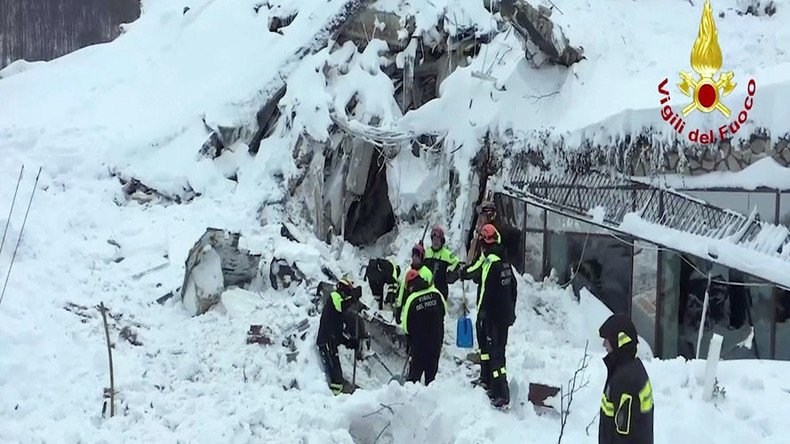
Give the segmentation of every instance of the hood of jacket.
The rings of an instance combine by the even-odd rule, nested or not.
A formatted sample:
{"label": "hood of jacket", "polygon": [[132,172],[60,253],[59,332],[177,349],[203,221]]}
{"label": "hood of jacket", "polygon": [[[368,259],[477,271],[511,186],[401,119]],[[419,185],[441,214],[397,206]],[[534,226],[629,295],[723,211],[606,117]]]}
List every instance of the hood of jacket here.
{"label": "hood of jacket", "polygon": [[602,325],[599,330],[599,336],[608,341],[613,349],[603,359],[606,365],[610,375],[618,368],[625,364],[636,359],[638,336],[635,327],[630,319],[626,316],[622,314],[614,314],[607,319]]}

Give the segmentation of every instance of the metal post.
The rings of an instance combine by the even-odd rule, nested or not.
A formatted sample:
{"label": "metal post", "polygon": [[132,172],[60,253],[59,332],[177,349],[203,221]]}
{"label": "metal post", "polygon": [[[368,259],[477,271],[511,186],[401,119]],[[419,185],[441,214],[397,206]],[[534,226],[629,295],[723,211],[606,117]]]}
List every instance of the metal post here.
{"label": "metal post", "polygon": [[656,317],[654,326],[655,330],[655,345],[656,349],[655,353],[656,357],[663,357],[663,336],[661,335],[662,321],[661,322],[663,306],[662,308],[662,299],[664,295],[663,274],[663,268],[664,250],[659,249],[657,253],[657,262],[656,266],[657,272],[656,293]]}
{"label": "metal post", "polygon": [[709,270],[708,275],[707,286],[705,292],[702,315],[700,322],[700,326],[698,332],[697,345],[695,354],[697,359],[699,359],[703,333],[706,319],[709,302],[709,291],[711,280],[711,273]]}
{"label": "metal post", "polygon": [[779,190],[776,190],[775,195],[775,218],[774,223],[778,225],[779,224],[780,212],[780,194]]}
{"label": "metal post", "polygon": [[634,293],[634,282],[635,274],[634,270],[635,258],[635,249],[634,247],[636,239],[632,237],[630,239],[631,243],[628,247],[630,250],[630,287],[628,308],[629,314],[629,318],[633,319],[632,318],[633,303]]}
{"label": "metal post", "polygon": [[115,392],[114,387],[114,377],[112,356],[111,349],[111,344],[109,335],[109,331],[106,312],[106,308],[101,301],[99,308],[102,315],[105,332],[106,341],[108,354],[110,375],[110,417],[113,417],[115,412],[114,405],[114,396]]}
{"label": "metal post", "polygon": [[543,242],[542,265],[542,279],[549,275],[548,265],[549,266],[550,251],[549,234],[548,230],[547,221],[548,213],[546,209],[543,209]]}
{"label": "metal post", "polygon": [[772,305],[770,337],[770,359],[776,359],[775,350],[776,352],[776,339],[777,321],[776,316],[780,294],[781,290],[777,287],[772,287]]}

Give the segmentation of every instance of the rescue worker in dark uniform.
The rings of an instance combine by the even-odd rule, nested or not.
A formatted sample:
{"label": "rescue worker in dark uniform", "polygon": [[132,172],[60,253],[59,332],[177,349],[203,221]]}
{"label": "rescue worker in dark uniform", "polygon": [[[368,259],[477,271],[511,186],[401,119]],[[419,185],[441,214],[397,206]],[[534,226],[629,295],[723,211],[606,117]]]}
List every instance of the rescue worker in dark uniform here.
{"label": "rescue worker in dark uniform", "polygon": [[429,268],[425,266],[424,262],[425,256],[425,250],[422,244],[416,244],[412,250],[411,264],[404,274],[403,282],[401,282],[395,304],[395,319],[398,324],[401,324],[403,302],[405,302],[404,298],[404,294],[406,287],[406,280],[405,278],[409,271],[416,270],[423,279],[431,285],[433,285],[433,277]]}
{"label": "rescue worker in dark uniform", "polygon": [[366,269],[365,278],[368,282],[373,296],[377,300],[380,310],[384,310],[384,304],[394,304],[396,299],[399,287],[399,283],[400,267],[391,259],[386,259],[379,258],[370,260]]}
{"label": "rescue worker in dark uniform", "polygon": [[502,246],[497,243],[497,230],[492,224],[486,224],[480,229],[479,242],[482,247],[482,259],[461,272],[461,279],[471,279],[478,283],[477,308],[477,338],[480,351],[481,376],[479,382],[488,392],[495,407],[503,407],[509,404],[509,391],[506,366],[506,348],[509,327],[516,321],[515,310],[517,294],[517,284],[510,264],[503,259]]}
{"label": "rescue worker in dark uniform", "polygon": [[342,278],[325,303],[322,313],[316,342],[329,383],[329,387],[335,395],[342,393],[352,393],[355,389],[344,379],[339,357],[338,345],[342,344],[348,348],[355,350],[355,359],[361,359],[359,351],[359,339],[362,335],[362,320],[358,312],[360,307],[361,287],[355,287],[352,281],[348,278]]}
{"label": "rescue worker in dark uniform", "polygon": [[616,314],[606,320],[599,330],[599,334],[604,340],[603,344],[608,353],[604,359],[608,372],[601,404],[599,428],[599,444],[654,444],[653,423],[654,414],[652,388],[648,375],[640,359],[636,357],[638,337],[634,325],[626,315]]}
{"label": "rescue worker in dark uniform", "polygon": [[447,308],[447,304],[443,295],[431,284],[429,279],[425,279],[415,270],[410,270],[406,277],[406,299],[403,307],[401,325],[408,338],[408,346],[410,362],[407,380],[413,382],[419,382],[424,373],[425,385],[430,384],[435,378],[437,372],[444,334],[444,318]]}
{"label": "rescue worker in dark uniform", "polygon": [[448,284],[454,282],[458,277],[457,275],[459,260],[447,246],[443,229],[439,226],[435,226],[431,232],[431,246],[426,250],[424,263],[432,272],[434,281],[434,285],[442,294],[446,299],[448,296]]}
{"label": "rescue worker in dark uniform", "polygon": [[[478,226],[489,224],[493,225],[496,230],[496,243],[504,246],[502,259],[509,261],[516,260],[518,253],[518,246],[522,240],[520,231],[504,224],[499,221],[495,203],[492,201],[484,201],[480,206],[478,212],[482,222],[478,222]],[[474,254],[472,259],[469,263],[474,264],[479,260],[481,252],[479,247],[476,243],[471,250]]]}

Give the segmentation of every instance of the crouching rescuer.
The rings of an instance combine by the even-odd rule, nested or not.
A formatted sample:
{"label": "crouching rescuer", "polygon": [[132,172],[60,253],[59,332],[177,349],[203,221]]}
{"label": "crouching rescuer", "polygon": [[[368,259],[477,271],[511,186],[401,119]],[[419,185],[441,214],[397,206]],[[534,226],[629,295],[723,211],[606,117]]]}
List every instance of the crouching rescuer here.
{"label": "crouching rescuer", "polygon": [[494,406],[499,407],[508,406],[510,399],[506,366],[506,348],[509,327],[516,321],[515,308],[517,293],[517,284],[513,274],[512,267],[504,258],[503,248],[499,242],[498,232],[492,224],[487,224],[480,228],[478,241],[482,248],[480,259],[461,272],[461,279],[471,279],[478,283],[477,308],[477,338],[480,351],[481,370],[479,383],[487,390]]}
{"label": "crouching rescuer", "polygon": [[447,308],[447,304],[443,295],[432,285],[430,276],[423,277],[424,271],[410,270],[405,277],[406,298],[401,315],[401,326],[407,335],[410,364],[407,380],[413,382],[418,382],[424,374],[425,385],[430,384],[435,378],[437,372],[444,334],[444,318]]}
{"label": "crouching rescuer", "polygon": [[641,361],[636,357],[638,337],[634,326],[627,316],[620,314],[614,314],[599,328],[599,334],[604,340],[603,344],[608,353],[604,359],[608,372],[601,403],[599,430],[599,444],[653,444],[653,420],[654,412],[651,382]]}
{"label": "crouching rescuer", "polygon": [[364,325],[359,315],[361,291],[361,287],[355,287],[350,278],[342,278],[325,303],[322,313],[316,342],[329,383],[329,387],[335,395],[342,393],[353,393],[355,387],[344,379],[339,357],[338,345],[342,344],[348,348],[355,350],[355,359],[361,359],[359,338],[364,336]]}

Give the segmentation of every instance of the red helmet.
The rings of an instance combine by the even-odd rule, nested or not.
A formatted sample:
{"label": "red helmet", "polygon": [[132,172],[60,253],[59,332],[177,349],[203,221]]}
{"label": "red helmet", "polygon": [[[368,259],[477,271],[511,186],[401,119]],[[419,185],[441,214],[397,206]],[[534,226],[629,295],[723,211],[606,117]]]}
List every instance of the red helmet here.
{"label": "red helmet", "polygon": [[425,249],[423,245],[421,244],[417,244],[413,247],[412,251],[412,255],[418,255],[421,261],[424,259],[425,255]]}
{"label": "red helmet", "polygon": [[493,224],[485,224],[480,230],[479,235],[479,239],[485,244],[491,245],[497,243],[498,234],[497,230]]}
{"label": "red helmet", "polygon": [[407,272],[405,279],[405,283],[408,285],[415,279],[419,277],[420,277],[419,272],[416,270],[412,269]]}
{"label": "red helmet", "polygon": [[431,237],[432,239],[436,237],[438,237],[443,243],[445,239],[444,232],[441,226],[437,226],[432,229],[431,233]]}

